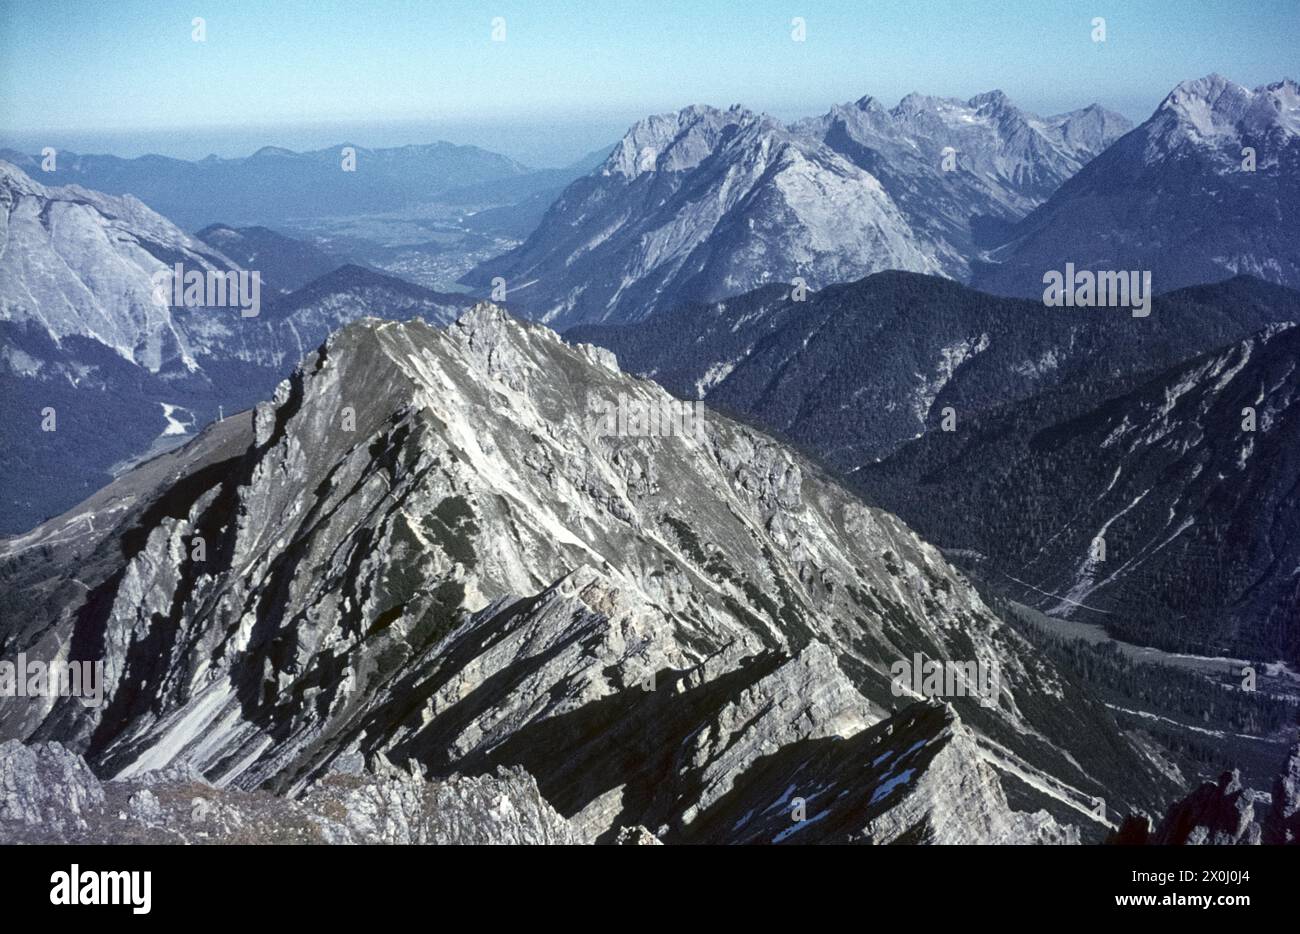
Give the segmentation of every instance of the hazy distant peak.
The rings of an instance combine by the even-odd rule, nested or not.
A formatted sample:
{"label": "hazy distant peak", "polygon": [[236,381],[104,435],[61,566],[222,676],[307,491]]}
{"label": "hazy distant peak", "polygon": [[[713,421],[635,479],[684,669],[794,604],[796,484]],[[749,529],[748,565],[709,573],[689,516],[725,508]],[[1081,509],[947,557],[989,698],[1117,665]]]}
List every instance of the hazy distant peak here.
{"label": "hazy distant peak", "polygon": [[864,95],[856,101],[851,106],[862,111],[867,111],[880,113],[884,113],[886,109],[877,98],[870,95]]}
{"label": "hazy distant peak", "polygon": [[250,158],[287,157],[296,157],[298,153],[283,147],[273,146],[269,145],[261,148],[254,153]]}
{"label": "hazy distant peak", "polygon": [[774,129],[779,129],[778,123],[736,104],[724,111],[709,105],[695,104],[676,112],[649,116],[635,123],[616,146],[605,163],[603,174],[616,174],[632,178],[648,171],[686,171],[696,167],[713,151],[727,129],[737,127],[747,127],[766,122]]}
{"label": "hazy distant peak", "polygon": [[967,106],[978,108],[987,106],[997,108],[1010,107],[1014,108],[1006,94],[998,88],[975,96],[967,100]]}

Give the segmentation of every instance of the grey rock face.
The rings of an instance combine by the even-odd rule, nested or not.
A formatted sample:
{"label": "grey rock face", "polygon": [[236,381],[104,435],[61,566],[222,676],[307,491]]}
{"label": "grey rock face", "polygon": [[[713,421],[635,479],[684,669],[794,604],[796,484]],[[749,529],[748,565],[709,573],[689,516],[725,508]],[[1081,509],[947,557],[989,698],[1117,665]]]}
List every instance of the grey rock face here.
{"label": "grey rock face", "polygon": [[[181,266],[186,274],[220,272],[263,275],[256,258],[268,259],[276,277],[291,276],[284,265],[304,268],[288,240],[260,251],[237,242],[231,246],[253,264],[251,270],[183,231],[130,196],[114,197],[75,186],[47,188],[8,163],[0,161],[0,376],[15,417],[0,424],[0,467],[7,479],[0,503],[0,533],[24,532],[106,484],[114,470],[168,448],[213,419],[245,409],[266,397],[300,360],[339,326],[370,313],[447,323],[471,303],[467,297],[442,294],[354,266],[344,266],[284,296],[266,280],[259,289],[258,315],[246,318],[239,307],[174,305],[168,288],[156,295],[157,275]],[[43,431],[42,419],[51,410],[57,415],[56,431]]]}
{"label": "grey rock face", "polygon": [[624,827],[620,829],[616,843],[620,845],[662,845],[661,841],[641,825],[633,827]]}
{"label": "grey rock face", "polygon": [[[909,814],[935,814],[928,839],[1046,837],[1005,811],[996,776],[1013,773],[1053,812],[1086,821],[1092,794],[1145,804],[1159,784],[1091,698],[1064,690],[1061,673],[989,611],[969,584],[895,517],[867,507],[773,439],[707,412],[700,433],[649,438],[609,435],[591,415],[598,402],[671,402],[659,386],[618,373],[607,358],[483,304],[444,331],[420,322],[359,322],[338,333],[247,419],[216,426],[183,451],[129,473],[93,501],[95,531],[64,540],[58,523],[3,546],[0,658],[21,650],[96,654],[106,662],[107,701],[96,709],[69,697],[42,706],[0,699],[0,732],[29,741],[59,740],[82,752],[100,774],[131,782],[159,768],[194,768],[215,786],[310,796],[321,783],[410,768],[432,777],[491,774],[498,766],[523,767],[583,840],[614,841],[621,827],[642,824],[665,842],[727,837],[710,815],[749,797],[755,764],[795,748],[849,742],[890,714],[890,662],[919,654],[996,666],[1001,688],[994,705],[953,697],[962,728],[947,778],[925,783]],[[351,802],[378,830],[410,802],[367,792]],[[971,793],[985,815],[963,830],[939,816],[963,811],[950,799]],[[957,775],[959,765],[973,771],[974,792]]]}
{"label": "grey rock face", "polygon": [[703,840],[713,836],[744,843],[991,844],[1014,843],[1079,843],[1078,828],[1061,826],[1045,811],[1029,814],[1011,811],[994,769],[982,759],[974,736],[947,705],[915,704],[884,722],[851,737],[793,743],[756,763],[744,794],[721,801],[698,830]]}
{"label": "grey rock face", "polygon": [[80,757],[57,743],[27,746],[12,740],[0,744],[0,821],[46,826],[56,833],[86,830],[87,814],[103,806],[105,799],[98,780]]}
{"label": "grey rock face", "polygon": [[876,176],[904,213],[912,229],[935,241],[945,274],[965,280],[983,241],[993,237],[1001,226],[1021,219],[1090,161],[1131,128],[1129,121],[1096,105],[1069,113],[1043,118],[1017,108],[1001,91],[990,91],[965,101],[911,94],[890,110],[870,96],[832,109],[827,115],[795,125],[800,132],[814,136]]}
{"label": "grey rock face", "polygon": [[332,824],[321,825],[328,843],[350,842],[434,845],[459,844],[515,844],[572,845],[584,842],[570,825],[540,795],[535,780],[521,769],[498,769],[494,775],[474,777],[452,776],[444,780],[426,781],[398,776],[385,779],[331,778],[317,784],[303,802],[304,807],[321,815],[343,813],[346,832],[340,835]]}
{"label": "grey rock face", "polygon": [[93,339],[120,356],[152,373],[169,363],[193,366],[192,351],[166,308],[154,301],[152,274],[178,263],[203,272],[236,268],[230,259],[186,234],[132,196],[113,197],[76,186],[46,188],[11,164],[0,160],[0,322],[36,322],[56,341],[76,336]]}
{"label": "grey rock face", "polygon": [[568,186],[545,215],[538,229],[519,248],[479,266],[463,281],[485,287],[499,276],[516,289],[509,298],[534,317],[560,327],[582,321],[627,320],[684,299],[714,299],[799,275],[815,285],[855,278],[880,267],[939,272],[927,241],[911,232],[903,215],[876,178],[827,146],[788,130],[770,118],[736,107],[725,111],[699,106],[641,121],[632,128],[600,169]]}

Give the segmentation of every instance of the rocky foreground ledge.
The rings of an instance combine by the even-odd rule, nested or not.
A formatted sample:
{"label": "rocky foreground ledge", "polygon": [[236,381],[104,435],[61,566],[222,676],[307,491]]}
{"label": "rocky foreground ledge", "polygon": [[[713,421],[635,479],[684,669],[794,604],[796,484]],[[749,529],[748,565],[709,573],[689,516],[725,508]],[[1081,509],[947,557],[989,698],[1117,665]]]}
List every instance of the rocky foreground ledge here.
{"label": "rocky foreground ledge", "polygon": [[[82,758],[56,742],[27,745],[11,740],[0,745],[0,844],[482,844],[575,845],[594,841],[546,802],[534,778],[521,768],[498,767],[494,774],[429,778],[414,763],[406,770],[382,761],[377,773],[327,775],[300,798],[214,785],[192,768],[170,768],[129,779],[100,781]],[[916,704],[850,739],[827,739],[758,760],[746,795],[726,794],[699,822],[695,843],[903,843],[964,844],[1013,843],[1078,844],[1078,828],[1056,824],[1045,812],[1026,814],[1010,811],[993,770],[979,762],[970,734],[947,705]],[[1129,816],[1107,842],[1117,844],[1192,845],[1295,844],[1300,841],[1300,746],[1294,746],[1269,795],[1243,787],[1236,772],[1206,783],[1172,806],[1156,826],[1145,813]],[[646,827],[625,826],[607,840],[622,845],[660,845],[662,840]]]}
{"label": "rocky foreground ledge", "polygon": [[995,771],[979,756],[974,737],[948,704],[917,703],[848,738],[829,736],[776,747],[757,758],[741,788],[720,772],[696,801],[692,833],[685,836],[665,827],[622,826],[615,834],[593,835],[581,822],[565,819],[542,795],[534,778],[521,768],[499,766],[489,775],[428,777],[416,763],[405,770],[379,757],[363,771],[327,774],[298,797],[214,785],[193,768],[177,767],[101,782],[81,757],[56,742],[25,745],[15,740],[0,744],[0,843],[509,844],[577,844],[597,841],[654,846],[665,833],[676,843],[1078,843],[1077,828],[1059,825],[1045,812],[1026,814],[1010,810]]}
{"label": "rocky foreground ledge", "polygon": [[212,844],[573,844],[581,842],[573,827],[543,799],[533,778],[521,769],[499,768],[495,774],[469,778],[457,776],[435,781],[394,768],[389,774],[364,776],[333,775],[316,784],[300,801],[266,792],[216,788],[195,772],[178,769],[152,772],[131,780],[101,782],[78,756],[57,743],[25,745],[12,740],[0,745],[0,843]]}

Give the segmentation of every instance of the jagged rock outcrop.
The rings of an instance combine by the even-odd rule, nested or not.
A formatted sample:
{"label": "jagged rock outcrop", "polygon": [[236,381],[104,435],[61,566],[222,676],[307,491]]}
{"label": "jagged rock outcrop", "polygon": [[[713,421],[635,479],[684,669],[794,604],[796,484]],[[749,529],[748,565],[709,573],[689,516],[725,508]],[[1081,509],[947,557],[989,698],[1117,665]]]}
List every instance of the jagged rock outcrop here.
{"label": "jagged rock outcrop", "polygon": [[445,779],[429,781],[399,776],[376,780],[366,777],[331,777],[315,785],[302,806],[323,814],[346,813],[344,834],[327,825],[322,828],[328,843],[371,842],[398,844],[576,844],[587,841],[541,797],[535,780],[521,769],[498,768],[494,774],[470,777],[455,775]]}
{"label": "jagged rock outcrop", "polygon": [[84,831],[88,828],[87,815],[103,807],[105,797],[98,781],[82,759],[57,743],[28,746],[12,740],[0,745],[0,822],[12,822],[47,827],[53,833]]}
{"label": "jagged rock outcrop", "polygon": [[1275,781],[1271,795],[1243,787],[1238,770],[1224,772],[1215,782],[1208,781],[1170,807],[1154,832],[1148,816],[1140,813],[1128,816],[1106,842],[1124,845],[1279,845],[1300,843],[1300,746],[1294,744]]}
{"label": "jagged rock outcrop", "polygon": [[1171,809],[1151,836],[1149,842],[1154,845],[1215,845],[1260,844],[1261,830],[1256,818],[1257,794],[1241,785],[1239,772],[1224,772],[1216,782],[1206,782]]}
{"label": "jagged rock outcrop", "polygon": [[619,845],[663,845],[660,840],[642,826],[638,825],[633,827],[624,827],[620,829],[616,842]]}
{"label": "jagged rock outcrop", "polygon": [[1081,842],[1077,827],[1061,826],[1044,810],[1031,814],[1011,810],[995,770],[986,761],[974,736],[949,705],[920,703],[908,707],[886,721],[848,738],[835,737],[791,743],[758,760],[746,779],[745,793],[724,799],[703,818],[695,839],[755,843],[979,844],[1032,843],[1068,844]]}
{"label": "jagged rock outcrop", "polygon": [[543,800],[532,777],[518,769],[501,769],[490,775],[427,780],[418,773],[392,768],[383,776],[333,776],[317,784],[310,795],[297,801],[265,792],[218,788],[183,768],[147,773],[130,780],[100,782],[81,758],[56,743],[25,745],[10,740],[0,746],[0,843],[325,844],[582,844],[575,830]]}

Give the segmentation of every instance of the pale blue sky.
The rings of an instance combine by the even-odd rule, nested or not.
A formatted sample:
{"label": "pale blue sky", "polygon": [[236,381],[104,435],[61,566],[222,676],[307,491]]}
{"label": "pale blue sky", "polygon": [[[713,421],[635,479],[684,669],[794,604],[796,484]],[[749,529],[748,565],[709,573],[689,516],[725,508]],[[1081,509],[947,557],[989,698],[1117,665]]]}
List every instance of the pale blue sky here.
{"label": "pale blue sky", "polygon": [[[237,155],[264,143],[299,146],[337,142],[344,128],[361,144],[382,145],[444,137],[499,147],[557,162],[613,140],[632,119],[694,103],[743,104],[788,119],[821,111],[869,93],[891,104],[910,91],[964,97],[998,87],[1023,106],[1046,114],[1098,102],[1140,121],[1176,82],[1216,71],[1249,86],[1300,74],[1295,50],[1300,28],[1300,0],[1166,2],[1039,0],[1007,2],[749,0],[745,2],[502,2],[227,0],[68,2],[61,0],[0,0],[0,137],[8,142],[44,139],[89,151],[99,142],[185,155]],[[1095,43],[1090,36],[1093,16],[1106,17],[1107,42]],[[807,23],[807,41],[792,41],[791,20],[800,15]],[[191,41],[191,19],[206,18],[207,40]],[[507,40],[492,42],[491,22],[504,16]],[[536,137],[549,126],[560,133],[544,145]]]}

